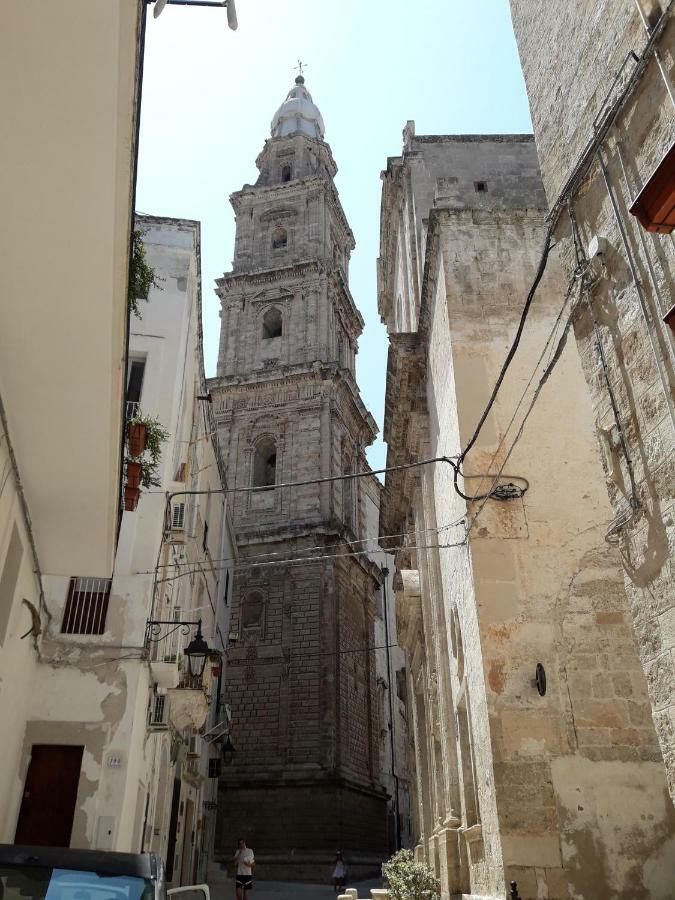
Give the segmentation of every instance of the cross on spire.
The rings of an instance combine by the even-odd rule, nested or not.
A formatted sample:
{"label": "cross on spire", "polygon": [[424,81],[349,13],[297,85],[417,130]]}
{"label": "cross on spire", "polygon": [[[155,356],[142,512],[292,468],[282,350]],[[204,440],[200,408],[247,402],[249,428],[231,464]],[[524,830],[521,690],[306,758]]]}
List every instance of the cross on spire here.
{"label": "cross on spire", "polygon": [[298,70],[299,76],[302,77],[303,75],[303,69],[308,67],[308,65],[300,60],[299,58],[298,61],[298,65],[294,67],[294,70]]}

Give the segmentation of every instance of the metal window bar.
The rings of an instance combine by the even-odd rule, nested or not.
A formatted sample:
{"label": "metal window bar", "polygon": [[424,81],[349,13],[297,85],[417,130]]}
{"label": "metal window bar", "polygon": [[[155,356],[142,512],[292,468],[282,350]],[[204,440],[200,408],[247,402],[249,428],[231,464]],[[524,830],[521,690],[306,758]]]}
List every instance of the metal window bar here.
{"label": "metal window bar", "polygon": [[[177,662],[181,643],[181,628],[175,628],[167,637],[164,642],[163,659],[166,662]],[[181,621],[181,608],[177,606],[173,610],[172,620],[176,622]]]}
{"label": "metal window bar", "polygon": [[166,695],[158,694],[155,698],[154,705],[152,711],[151,724],[158,725],[166,725]]}
{"label": "metal window bar", "polygon": [[128,421],[136,417],[139,412],[140,408],[140,402],[136,401],[126,401],[126,407],[125,412],[126,420]]}
{"label": "metal window bar", "polygon": [[98,635],[103,634],[105,630],[111,584],[111,579],[95,578],[81,578],[75,577],[71,579],[68,596],[62,622],[61,632],[68,634],[89,634]]}

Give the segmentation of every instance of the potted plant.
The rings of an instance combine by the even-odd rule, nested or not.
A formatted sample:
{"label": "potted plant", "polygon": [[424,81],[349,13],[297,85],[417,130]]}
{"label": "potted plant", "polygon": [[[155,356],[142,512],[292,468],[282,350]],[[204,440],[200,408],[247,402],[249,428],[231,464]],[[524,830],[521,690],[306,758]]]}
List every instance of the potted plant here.
{"label": "potted plant", "polygon": [[431,870],[425,863],[415,861],[413,852],[408,849],[402,849],[392,856],[387,862],[382,865],[382,874],[387,883],[391,900],[440,900],[440,883]]}
{"label": "potted plant", "polygon": [[140,495],[140,487],[132,487],[127,484],[124,490],[124,504],[125,511],[133,511],[136,509]]}
{"label": "potted plant", "polygon": [[131,460],[131,459],[127,461],[126,474],[126,483],[128,487],[135,488],[139,488],[140,486],[142,474],[142,465],[139,461]]}
{"label": "potted plant", "polygon": [[[126,464],[125,510],[132,511],[136,509],[141,488],[159,487],[158,469],[161,458],[162,444],[168,439],[169,435],[157,418],[144,415],[139,411],[128,423],[128,452]],[[140,436],[141,441],[135,440]]]}
{"label": "potted plant", "polygon": [[127,435],[129,452],[130,456],[135,457],[141,456],[145,449],[147,444],[147,425],[144,421],[140,421],[135,417],[128,422],[127,429]]}

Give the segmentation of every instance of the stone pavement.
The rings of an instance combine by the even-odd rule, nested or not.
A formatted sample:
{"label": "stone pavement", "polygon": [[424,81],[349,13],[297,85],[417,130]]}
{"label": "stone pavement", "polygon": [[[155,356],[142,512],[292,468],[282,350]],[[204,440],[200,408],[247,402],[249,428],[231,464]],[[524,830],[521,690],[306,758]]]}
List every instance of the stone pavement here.
{"label": "stone pavement", "polygon": [[[336,900],[337,896],[331,884],[309,884],[290,882],[269,881],[255,880],[253,889],[248,896],[249,900]],[[209,881],[210,892],[212,900],[234,900],[235,896],[234,879],[219,880]],[[381,888],[382,884],[381,879],[373,879],[348,885],[352,888],[357,888],[359,898],[371,898],[371,888]]]}

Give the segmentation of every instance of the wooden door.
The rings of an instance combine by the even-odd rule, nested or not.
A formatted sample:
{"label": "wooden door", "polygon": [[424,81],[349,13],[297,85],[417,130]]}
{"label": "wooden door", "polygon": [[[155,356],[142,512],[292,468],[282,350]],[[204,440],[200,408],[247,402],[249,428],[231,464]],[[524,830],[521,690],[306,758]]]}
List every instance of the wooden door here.
{"label": "wooden door", "polygon": [[173,787],[168,840],[166,862],[166,877],[167,881],[172,882],[174,875],[174,866],[176,851],[177,833],[177,829],[180,805],[181,783],[180,779],[175,779]]}
{"label": "wooden door", "polygon": [[15,844],[65,847],[69,847],[74,819],[83,752],[84,748],[80,746],[34,745],[31,751],[31,759],[27,774],[15,838]]}
{"label": "wooden door", "polygon": [[191,883],[190,874],[190,863],[192,854],[193,840],[193,820],[194,804],[190,799],[186,799],[185,806],[183,845],[182,852],[181,874],[180,885],[188,885]]}

